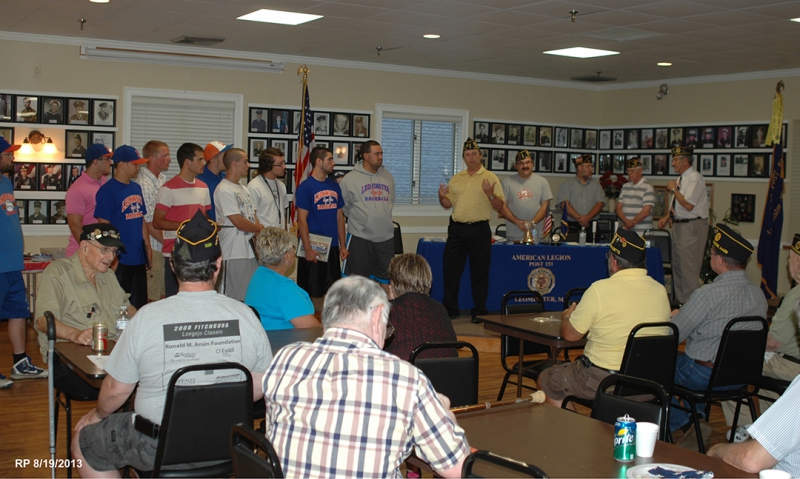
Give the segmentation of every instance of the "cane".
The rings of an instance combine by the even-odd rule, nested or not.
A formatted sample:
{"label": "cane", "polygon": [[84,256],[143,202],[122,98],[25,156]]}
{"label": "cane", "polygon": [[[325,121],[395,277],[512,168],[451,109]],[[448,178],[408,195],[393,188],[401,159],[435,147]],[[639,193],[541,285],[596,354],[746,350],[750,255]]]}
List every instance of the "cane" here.
{"label": "cane", "polygon": [[48,368],[49,372],[48,377],[48,404],[49,416],[50,438],[49,447],[51,459],[51,478],[55,479],[56,451],[55,409],[54,394],[54,376],[53,365],[54,347],[56,335],[55,328],[55,319],[53,315],[50,311],[45,311],[44,314],[47,324],[48,350]]}

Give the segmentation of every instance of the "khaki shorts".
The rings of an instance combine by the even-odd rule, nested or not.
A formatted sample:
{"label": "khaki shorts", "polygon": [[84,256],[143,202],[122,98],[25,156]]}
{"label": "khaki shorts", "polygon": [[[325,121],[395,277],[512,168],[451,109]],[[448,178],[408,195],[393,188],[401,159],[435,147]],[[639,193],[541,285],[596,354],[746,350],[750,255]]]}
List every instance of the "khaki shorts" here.
{"label": "khaki shorts", "polygon": [[151,269],[147,271],[147,292],[149,301],[157,301],[161,299],[165,296],[165,287],[164,278],[165,258],[161,252],[153,251],[152,256],[152,262]]}
{"label": "khaki shorts", "polygon": [[600,382],[611,374],[607,370],[592,366],[588,368],[580,361],[566,362],[547,369],[539,375],[539,385],[549,399],[562,400],[567,396],[573,396],[584,399],[593,400]]}
{"label": "khaki shorts", "polygon": [[134,412],[113,414],[100,422],[87,426],[80,431],[80,443],[81,451],[89,465],[97,471],[111,471],[129,465],[139,470],[147,471],[152,470],[155,459],[157,444],[157,440],[146,436],[135,430],[133,422]]}

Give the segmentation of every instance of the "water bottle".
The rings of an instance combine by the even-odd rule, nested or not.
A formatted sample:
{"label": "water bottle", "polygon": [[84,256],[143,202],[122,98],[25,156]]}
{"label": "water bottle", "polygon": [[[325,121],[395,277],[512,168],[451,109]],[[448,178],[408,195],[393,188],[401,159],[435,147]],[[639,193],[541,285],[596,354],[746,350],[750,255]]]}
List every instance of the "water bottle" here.
{"label": "water bottle", "polygon": [[586,233],[585,228],[581,228],[581,230],[579,234],[579,245],[581,246],[585,246],[587,237]]}
{"label": "water bottle", "polygon": [[538,244],[539,241],[538,236],[538,232],[536,228],[536,224],[532,222],[531,227],[531,232],[533,240],[533,244]]}
{"label": "water bottle", "polygon": [[122,334],[127,326],[129,322],[130,318],[128,314],[126,306],[120,306],[120,310],[117,314],[116,321],[116,325],[117,337],[119,338]]}

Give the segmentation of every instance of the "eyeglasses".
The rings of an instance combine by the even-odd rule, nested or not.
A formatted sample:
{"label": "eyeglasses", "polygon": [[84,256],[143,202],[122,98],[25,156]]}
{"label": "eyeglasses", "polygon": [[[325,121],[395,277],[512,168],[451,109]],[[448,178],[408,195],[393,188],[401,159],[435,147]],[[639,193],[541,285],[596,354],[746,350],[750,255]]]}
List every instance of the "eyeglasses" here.
{"label": "eyeglasses", "polygon": [[386,331],[384,339],[387,340],[391,337],[392,337],[395,331],[395,328],[392,323],[387,320],[386,327]]}
{"label": "eyeglasses", "polygon": [[91,242],[87,243],[91,245],[98,249],[102,255],[107,256],[116,256],[119,252],[117,248],[112,248],[99,246]]}

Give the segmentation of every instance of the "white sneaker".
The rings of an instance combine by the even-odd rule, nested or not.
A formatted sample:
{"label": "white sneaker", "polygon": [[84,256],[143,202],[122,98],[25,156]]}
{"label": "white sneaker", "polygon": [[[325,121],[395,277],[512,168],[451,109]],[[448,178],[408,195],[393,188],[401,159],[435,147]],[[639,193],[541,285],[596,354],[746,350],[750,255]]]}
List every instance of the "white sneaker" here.
{"label": "white sneaker", "polygon": [[4,389],[9,388],[13,385],[13,381],[9,379],[7,379],[4,375],[0,374],[0,389]]}
{"label": "white sneaker", "polygon": [[14,379],[44,379],[48,377],[48,371],[37,367],[32,364],[29,357],[25,357],[16,363],[12,368],[10,377]]}
{"label": "white sneaker", "polygon": [[[750,436],[747,430],[748,425],[743,425],[737,427],[734,437],[733,442],[736,443],[744,442],[750,438]],[[726,433],[726,438],[730,441],[731,431],[730,428]]]}

